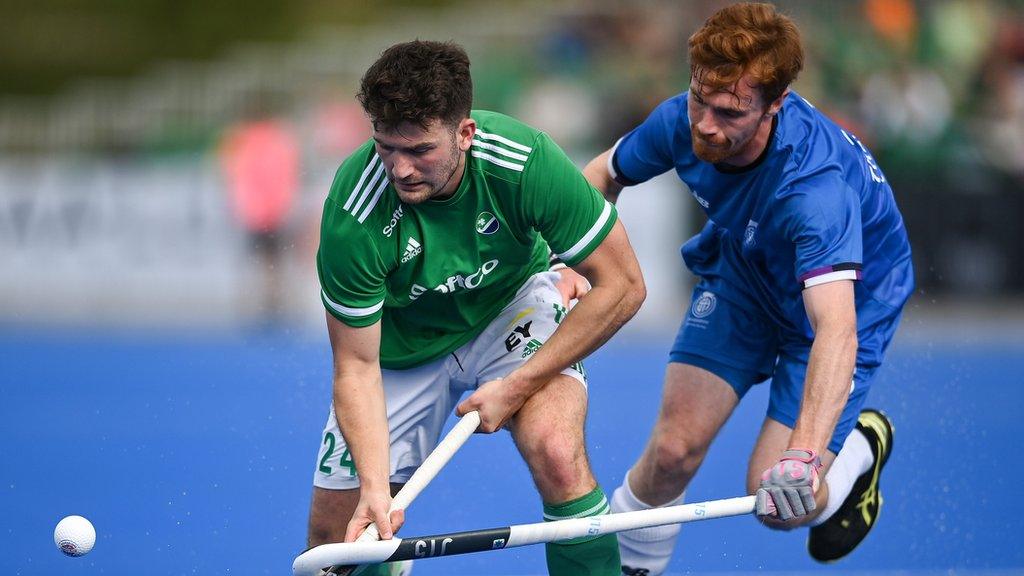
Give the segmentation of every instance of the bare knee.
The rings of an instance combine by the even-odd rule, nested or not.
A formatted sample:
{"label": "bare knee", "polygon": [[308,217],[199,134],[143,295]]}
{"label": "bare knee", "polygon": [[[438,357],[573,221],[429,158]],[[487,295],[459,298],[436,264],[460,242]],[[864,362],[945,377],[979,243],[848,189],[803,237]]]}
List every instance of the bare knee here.
{"label": "bare knee", "polygon": [[583,432],[586,409],[586,394],[582,384],[567,376],[560,375],[529,398],[511,422],[509,428],[518,449],[528,466],[535,483],[544,501],[551,503],[564,502],[586,494],[596,486],[586,455]]}
{"label": "bare knee", "polygon": [[693,366],[673,362],[667,367],[662,403],[655,428],[640,460],[634,470],[639,473],[631,476],[631,485],[651,498],[659,499],[676,495],[683,489],[703,462],[711,442],[732,411],[738,401],[736,393],[728,383],[706,370]]}
{"label": "bare knee", "polygon": [[651,448],[653,455],[654,471],[657,476],[666,480],[685,481],[694,475],[706,456],[708,446],[679,437],[675,438],[662,434],[656,434],[651,441]]}
{"label": "bare knee", "polygon": [[578,496],[580,491],[592,489],[593,481],[582,445],[567,438],[545,438],[522,452],[531,470],[537,485],[545,499],[552,502],[565,500]]}

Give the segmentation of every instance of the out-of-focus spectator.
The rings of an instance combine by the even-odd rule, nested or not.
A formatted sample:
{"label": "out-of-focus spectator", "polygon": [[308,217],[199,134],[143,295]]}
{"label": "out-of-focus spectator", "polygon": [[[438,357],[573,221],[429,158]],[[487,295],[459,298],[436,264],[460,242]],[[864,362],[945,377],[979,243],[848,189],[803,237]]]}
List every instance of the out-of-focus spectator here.
{"label": "out-of-focus spectator", "polygon": [[528,124],[541,127],[556,141],[572,149],[578,149],[593,139],[594,130],[599,124],[599,114],[593,91],[589,90],[585,84],[567,77],[550,77],[536,84],[523,94],[521,101],[514,111],[515,115]]}
{"label": "out-of-focus spectator", "polygon": [[896,141],[919,145],[927,145],[939,138],[947,128],[952,116],[952,101],[946,85],[934,71],[926,67],[903,66],[888,70],[880,70],[869,78],[864,89],[862,103],[863,116],[872,132],[882,143]]}
{"label": "out-of-focus spectator", "polygon": [[864,14],[866,19],[876,31],[879,37],[885,41],[893,50],[905,56],[909,54],[914,46],[918,28],[918,16],[913,4],[910,0],[864,0]]}
{"label": "out-of-focus spectator", "polygon": [[299,170],[300,148],[289,122],[269,116],[257,103],[249,116],[226,132],[219,151],[222,169],[233,215],[248,236],[251,251],[262,279],[258,300],[261,304],[260,315],[271,321],[279,320],[284,311],[284,297],[282,293],[282,253],[288,244],[285,235],[287,217],[294,203],[299,184]]}
{"label": "out-of-focus spectator", "polygon": [[309,130],[317,157],[327,159],[333,165],[350,154],[370,137],[371,133],[369,121],[356,101],[346,94],[323,101],[316,107]]}
{"label": "out-of-focus spectator", "polygon": [[990,0],[947,0],[935,5],[928,19],[928,49],[922,56],[941,76],[956,100],[967,99],[971,97],[967,92],[976,73],[981,67],[990,49],[997,28],[999,11]]}
{"label": "out-of-focus spectator", "polygon": [[1019,180],[1024,180],[1024,17],[1003,19],[979,76],[980,80],[978,88],[981,103],[980,120],[975,123],[975,134],[982,144],[985,158],[995,166],[1013,175]]}

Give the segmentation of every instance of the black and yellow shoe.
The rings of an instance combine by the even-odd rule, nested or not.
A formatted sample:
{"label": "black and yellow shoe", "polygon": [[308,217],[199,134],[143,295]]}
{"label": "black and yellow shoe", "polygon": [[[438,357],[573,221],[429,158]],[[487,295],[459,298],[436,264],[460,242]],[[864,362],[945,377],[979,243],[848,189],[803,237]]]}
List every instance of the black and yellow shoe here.
{"label": "black and yellow shoe", "polygon": [[808,540],[808,550],[812,558],[820,562],[831,562],[841,559],[855,549],[871,530],[877,521],[883,501],[879,486],[880,475],[892,451],[894,431],[894,426],[887,416],[880,411],[872,409],[861,410],[856,427],[867,439],[874,456],[874,463],[869,470],[858,477],[850,493],[835,514],[821,525],[811,528]]}

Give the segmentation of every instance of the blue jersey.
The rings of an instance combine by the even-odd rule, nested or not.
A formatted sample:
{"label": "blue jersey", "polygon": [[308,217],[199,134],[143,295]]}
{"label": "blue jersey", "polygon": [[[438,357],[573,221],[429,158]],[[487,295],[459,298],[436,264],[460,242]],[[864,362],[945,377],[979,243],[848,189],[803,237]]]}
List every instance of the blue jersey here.
{"label": "blue jersey", "polygon": [[[903,305],[914,289],[909,241],[889,184],[868,150],[852,135],[836,125],[795,92],[790,92],[777,115],[767,149],[752,165],[735,170],[701,161],[693,154],[687,107],[688,91],[665,101],[639,126],[618,141],[608,161],[611,174],[622,185],[638,184],[673,168],[709,217],[708,225],[681,248],[686,265],[698,276],[720,276],[746,299],[754,299],[787,339],[809,341],[814,338],[802,300],[802,289],[838,279],[854,279],[861,363],[879,364]],[[726,244],[730,258],[715,257]]]}

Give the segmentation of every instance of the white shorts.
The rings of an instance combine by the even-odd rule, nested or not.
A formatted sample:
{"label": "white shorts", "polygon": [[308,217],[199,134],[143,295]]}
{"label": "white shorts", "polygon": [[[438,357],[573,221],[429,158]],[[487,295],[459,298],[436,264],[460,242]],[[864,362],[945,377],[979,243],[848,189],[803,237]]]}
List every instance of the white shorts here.
{"label": "white shorts", "polygon": [[[552,334],[567,312],[555,284],[559,278],[558,273],[544,272],[532,276],[517,293],[511,303],[476,337],[443,358],[407,370],[382,370],[383,383],[390,436],[390,482],[405,483],[435,447],[447,418],[464,392],[475,390],[479,385],[505,376],[524,363]],[[313,482],[315,486],[328,489],[352,489],[360,486],[356,469],[338,426],[332,405],[322,437]],[[581,362],[561,372],[586,385],[586,377]]]}

